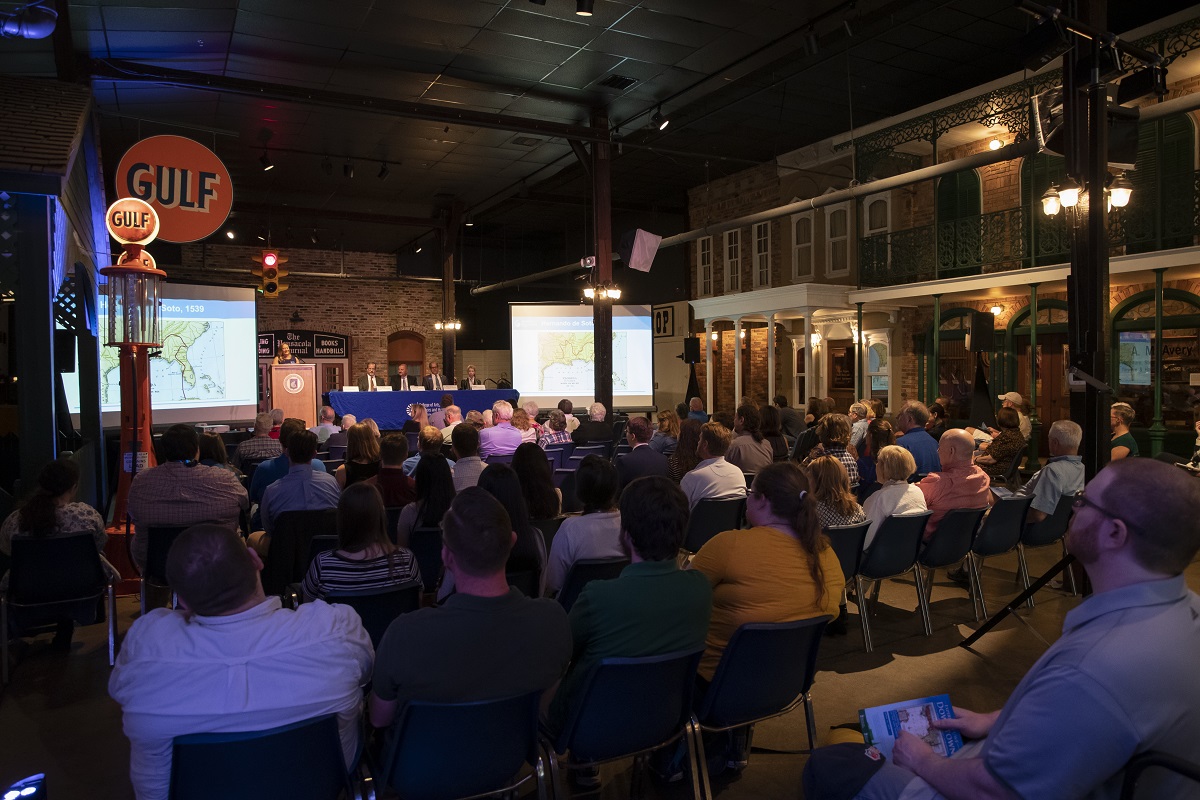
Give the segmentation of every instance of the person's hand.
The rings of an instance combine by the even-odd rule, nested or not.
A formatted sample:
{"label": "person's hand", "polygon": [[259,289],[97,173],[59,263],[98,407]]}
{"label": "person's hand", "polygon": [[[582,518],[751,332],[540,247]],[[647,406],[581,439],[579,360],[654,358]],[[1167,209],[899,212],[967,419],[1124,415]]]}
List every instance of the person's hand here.
{"label": "person's hand", "polygon": [[967,739],[978,739],[987,736],[995,722],[998,712],[982,714],[957,707],[952,707],[956,718],[934,720],[932,724],[937,728],[947,730],[956,730]]}
{"label": "person's hand", "polygon": [[893,749],[893,762],[898,766],[905,768],[918,775],[922,775],[922,765],[937,756],[929,745],[925,741],[906,730],[902,730]]}
{"label": "person's hand", "polygon": [[1000,435],[1000,431],[997,429],[989,426],[989,430],[990,434],[994,437],[998,437]]}

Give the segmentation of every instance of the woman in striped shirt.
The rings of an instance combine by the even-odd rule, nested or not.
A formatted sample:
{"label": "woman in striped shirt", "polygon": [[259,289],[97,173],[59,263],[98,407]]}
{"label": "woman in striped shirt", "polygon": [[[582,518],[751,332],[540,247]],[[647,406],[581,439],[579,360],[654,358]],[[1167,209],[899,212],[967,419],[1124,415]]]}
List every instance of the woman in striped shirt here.
{"label": "woman in striped shirt", "polygon": [[383,590],[406,582],[420,580],[420,573],[413,553],[406,548],[396,548],[387,536],[387,517],[381,496],[373,484],[355,483],[345,489],[340,496],[337,510],[338,548],[318,555],[311,564],[302,586],[305,600],[323,599],[328,593],[377,589]]}

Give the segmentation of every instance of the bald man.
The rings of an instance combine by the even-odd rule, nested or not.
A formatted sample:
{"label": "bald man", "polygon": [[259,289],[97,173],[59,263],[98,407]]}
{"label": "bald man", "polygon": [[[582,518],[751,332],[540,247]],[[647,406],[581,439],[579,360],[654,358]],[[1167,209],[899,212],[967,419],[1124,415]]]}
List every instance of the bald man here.
{"label": "bald man", "polygon": [[[907,731],[900,734],[890,763],[878,768],[864,755],[859,762],[838,761],[835,778],[842,786],[855,768],[872,776],[857,796],[883,800],[902,796],[907,800],[942,798],[1112,798],[1120,794],[1124,766],[1136,755],[1154,750],[1193,762],[1200,729],[1200,681],[1195,681],[1195,665],[1200,662],[1200,598],[1187,587],[1183,573],[1200,549],[1200,482],[1182,470],[1155,460],[1116,461],[1098,473],[1077,503],[1066,538],[1067,549],[1083,564],[1095,591],[1065,616],[1062,635],[1027,673],[1001,710],[983,715],[955,707],[955,719],[934,723],[960,731],[968,744],[949,758],[935,754],[928,744]],[[1162,770],[1150,770],[1139,784],[1140,796],[1162,798],[1195,797],[1195,785]],[[807,764],[819,776],[824,753],[819,748]]]}
{"label": "bald man", "polygon": [[954,509],[986,508],[990,502],[990,478],[982,469],[973,463],[974,441],[970,434],[961,429],[954,429],[945,432],[938,443],[937,450],[942,470],[927,475],[917,485],[925,497],[927,508],[933,512],[927,524],[924,539],[928,541],[947,512]]}

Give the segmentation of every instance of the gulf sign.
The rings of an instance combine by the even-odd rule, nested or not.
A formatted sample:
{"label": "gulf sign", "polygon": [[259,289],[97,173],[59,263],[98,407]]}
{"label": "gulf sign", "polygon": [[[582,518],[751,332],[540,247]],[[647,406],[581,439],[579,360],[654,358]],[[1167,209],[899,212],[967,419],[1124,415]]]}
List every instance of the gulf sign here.
{"label": "gulf sign", "polygon": [[126,152],[119,163],[116,178],[117,197],[142,200],[151,205],[157,213],[160,221],[159,238],[169,242],[181,243],[201,240],[220,229],[232,209],[233,190],[229,172],[216,154],[196,141],[180,136],[162,135],[141,140]]}
{"label": "gulf sign", "polygon": [[152,242],[160,231],[160,219],[154,208],[145,201],[134,198],[123,198],[114,202],[106,212],[106,227],[110,235],[121,244],[143,246]]}

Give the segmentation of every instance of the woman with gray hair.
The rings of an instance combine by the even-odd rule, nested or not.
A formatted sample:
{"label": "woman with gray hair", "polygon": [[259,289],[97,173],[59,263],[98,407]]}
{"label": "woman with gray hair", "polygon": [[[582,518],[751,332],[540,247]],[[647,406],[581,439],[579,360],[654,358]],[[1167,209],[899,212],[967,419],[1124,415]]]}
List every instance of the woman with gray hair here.
{"label": "woman with gray hair", "polygon": [[565,413],[557,408],[550,411],[543,435],[538,443],[543,449],[551,445],[559,445],[571,442],[571,437],[567,429],[567,421]]}

